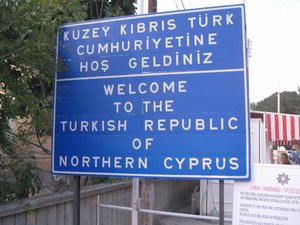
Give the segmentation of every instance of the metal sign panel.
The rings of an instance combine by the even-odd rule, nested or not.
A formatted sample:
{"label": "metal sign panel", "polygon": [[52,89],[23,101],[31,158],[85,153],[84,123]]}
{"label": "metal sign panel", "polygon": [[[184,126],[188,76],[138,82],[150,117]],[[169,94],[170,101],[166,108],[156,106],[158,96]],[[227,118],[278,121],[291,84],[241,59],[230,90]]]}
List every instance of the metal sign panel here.
{"label": "metal sign panel", "polygon": [[199,9],[194,10],[97,20],[67,24],[60,27],[58,35],[57,57],[58,69],[55,78],[52,159],[52,172],[59,174],[178,178],[249,179],[249,122],[248,95],[244,9],[243,4],[234,6]]}
{"label": "metal sign panel", "polygon": [[232,225],[251,224],[271,224],[294,225],[299,223],[300,204],[299,206],[300,191],[299,182],[300,184],[299,169],[299,165],[269,164],[252,164],[252,177],[250,182],[234,182],[233,205],[233,218]]}

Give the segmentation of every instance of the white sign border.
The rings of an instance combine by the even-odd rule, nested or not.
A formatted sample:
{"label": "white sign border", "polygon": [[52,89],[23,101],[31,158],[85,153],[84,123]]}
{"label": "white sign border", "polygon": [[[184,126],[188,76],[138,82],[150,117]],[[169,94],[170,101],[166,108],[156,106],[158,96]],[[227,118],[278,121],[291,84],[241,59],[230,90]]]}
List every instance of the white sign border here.
{"label": "white sign border", "polygon": [[[125,18],[129,20],[134,19],[153,17],[159,17],[169,15],[184,14],[189,13],[227,9],[231,9],[240,8],[242,17],[242,31],[243,41],[243,58],[244,68],[240,68],[228,70],[217,70],[195,71],[191,71],[168,73],[156,73],[127,75],[128,77],[137,76],[151,76],[175,74],[190,73],[192,74],[197,73],[222,72],[227,71],[236,71],[236,70],[244,72],[244,86],[245,108],[246,152],[246,171],[245,175],[234,176],[208,175],[188,175],[182,174],[178,175],[170,174],[154,174],[120,173],[90,172],[86,172],[55,170],[54,160],[55,150],[55,135],[56,113],[56,104],[57,82],[73,80],[77,79],[84,80],[84,78],[57,79],[57,68],[55,74],[54,88],[53,95],[53,110],[52,145],[51,149],[52,151],[51,164],[52,168],[51,169],[52,173],[56,174],[69,175],[84,175],[107,176],[141,177],[173,178],[190,179],[222,179],[233,180],[244,179],[242,180],[250,179],[250,135],[250,118],[248,88],[247,63],[246,42],[246,36],[245,11],[245,7],[242,3],[237,5],[217,7],[205,8],[191,10],[187,10],[163,13],[141,15]],[[105,19],[88,22],[82,22],[67,24],[60,27],[60,28],[94,24],[98,24],[105,23],[109,21],[113,22],[123,20],[123,17],[117,17],[119,18]],[[58,45],[56,51],[56,64],[58,61]],[[93,77],[93,79],[104,79],[100,76],[101,77]],[[57,35],[57,44],[59,39],[59,32]],[[115,76],[110,78],[117,78],[120,76],[116,75]],[[85,77],[85,79],[92,79],[91,77]],[[126,77],[126,75],[121,75],[121,77]]]}

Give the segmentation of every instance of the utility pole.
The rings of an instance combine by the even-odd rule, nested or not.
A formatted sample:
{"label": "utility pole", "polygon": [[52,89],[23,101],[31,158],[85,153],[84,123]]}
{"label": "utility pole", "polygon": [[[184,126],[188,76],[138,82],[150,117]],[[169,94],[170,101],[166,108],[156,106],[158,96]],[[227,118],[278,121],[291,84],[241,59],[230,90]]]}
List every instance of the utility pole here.
{"label": "utility pole", "polygon": [[148,13],[150,13],[157,12],[157,0],[148,0]]}
{"label": "utility pole", "polygon": [[281,110],[280,109],[280,92],[278,89],[277,96],[277,113],[279,114]]}
{"label": "utility pole", "polygon": [[[155,202],[154,195],[154,187],[155,189],[154,180],[152,179],[141,179],[141,200],[140,205],[141,203],[141,208],[146,209],[153,209],[154,207],[154,200]],[[144,225],[152,225],[153,223],[153,214],[141,214],[141,216],[139,218],[139,223],[137,224]],[[156,13],[157,11],[157,0],[148,0],[148,13]]]}

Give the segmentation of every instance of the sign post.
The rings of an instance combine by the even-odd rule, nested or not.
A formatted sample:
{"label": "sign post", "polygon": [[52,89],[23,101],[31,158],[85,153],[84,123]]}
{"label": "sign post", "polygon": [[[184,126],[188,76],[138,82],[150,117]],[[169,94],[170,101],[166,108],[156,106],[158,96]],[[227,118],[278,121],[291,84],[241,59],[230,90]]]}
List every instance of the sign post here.
{"label": "sign post", "polygon": [[225,215],[224,208],[224,180],[219,180],[219,225],[224,225],[224,216],[225,218],[224,213]]}
{"label": "sign post", "polygon": [[250,178],[250,138],[246,40],[244,5],[239,5],[228,6],[135,16],[72,23],[61,26],[58,33],[57,60],[58,69],[55,76],[54,90],[52,160],[52,172],[56,174],[109,176],[185,179],[220,179],[220,187],[224,179],[245,180]]}
{"label": "sign post", "polygon": [[73,179],[73,225],[80,225],[80,176],[74,176]]}

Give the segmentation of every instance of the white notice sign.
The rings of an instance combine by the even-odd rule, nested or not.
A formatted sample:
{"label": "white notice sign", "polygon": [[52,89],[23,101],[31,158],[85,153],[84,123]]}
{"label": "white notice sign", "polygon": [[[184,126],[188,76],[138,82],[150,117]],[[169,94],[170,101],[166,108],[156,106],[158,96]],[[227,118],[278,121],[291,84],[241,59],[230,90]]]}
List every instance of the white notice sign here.
{"label": "white notice sign", "polygon": [[233,221],[233,225],[292,225],[299,224],[300,216],[300,166],[265,164],[254,164],[252,167],[252,180],[247,182],[235,182],[234,191]]}

